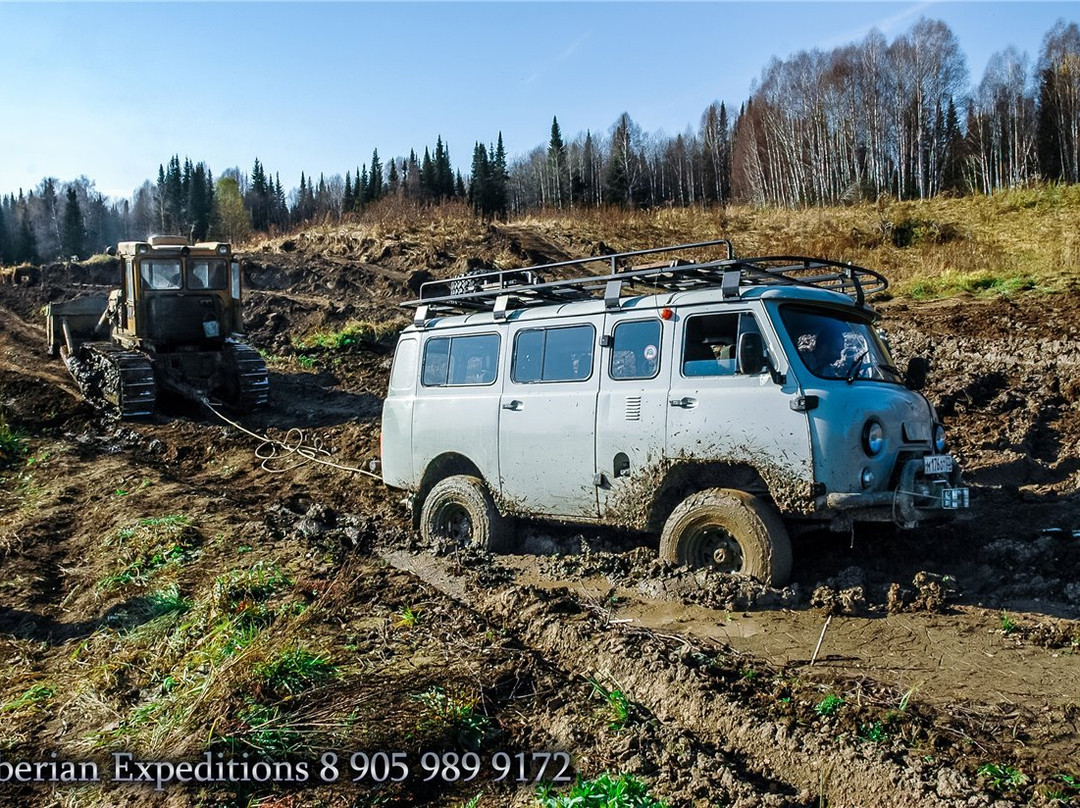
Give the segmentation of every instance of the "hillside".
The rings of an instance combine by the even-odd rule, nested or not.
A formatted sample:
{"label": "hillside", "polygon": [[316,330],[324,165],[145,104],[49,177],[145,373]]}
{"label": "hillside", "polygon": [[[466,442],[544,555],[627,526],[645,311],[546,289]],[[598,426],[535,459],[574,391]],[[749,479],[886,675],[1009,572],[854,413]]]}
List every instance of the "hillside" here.
{"label": "hillside", "polygon": [[[263,782],[138,784],[22,785],[0,782],[0,795],[30,805],[355,805],[535,805],[537,787],[498,780],[496,753],[566,752],[582,777],[633,775],[671,805],[787,806],[1080,804],[1077,682],[1080,639],[1080,342],[1076,289],[1080,274],[1080,188],[1049,188],[994,197],[790,212],[755,210],[567,213],[487,225],[452,207],[424,214],[386,209],[362,221],[267,238],[246,246],[248,332],[271,369],[272,407],[242,423],[293,445],[302,438],[341,465],[362,467],[379,453],[379,415],[403,301],[424,278],[727,236],[740,254],[815,254],[880,269],[894,281],[891,298],[878,303],[897,358],[932,357],[930,389],[973,490],[972,514],[946,527],[914,534],[867,528],[851,536],[810,535],[796,545],[794,584],[781,591],[715,576],[696,577],[656,561],[656,538],[552,525],[527,527],[519,554],[496,556],[423,545],[399,506],[401,495],[366,477],[268,452],[237,429],[178,401],[147,421],[118,423],[80,401],[63,367],[43,354],[42,304],[118,282],[111,262],[6,270],[0,289],[0,432],[7,461],[0,478],[0,781],[7,761],[96,761],[107,780],[113,752],[170,763],[222,758],[285,761],[292,767]],[[402,783],[350,782],[349,756],[406,751],[413,773]],[[479,750],[482,772],[467,783],[442,770],[425,783],[421,752]],[[319,778],[331,750],[341,771],[334,783]]]}

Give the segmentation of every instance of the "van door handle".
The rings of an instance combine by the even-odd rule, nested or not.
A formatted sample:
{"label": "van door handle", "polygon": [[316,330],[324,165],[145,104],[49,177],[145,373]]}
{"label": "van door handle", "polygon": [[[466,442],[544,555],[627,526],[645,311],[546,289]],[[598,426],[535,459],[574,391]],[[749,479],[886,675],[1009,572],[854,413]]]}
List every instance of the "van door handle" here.
{"label": "van door handle", "polygon": [[514,400],[503,404],[502,407],[504,409],[514,411],[520,411],[524,408],[524,404],[519,400]]}
{"label": "van door handle", "polygon": [[689,409],[696,407],[698,402],[696,398],[689,397],[685,397],[681,399],[673,399],[669,401],[670,406],[685,408]]}

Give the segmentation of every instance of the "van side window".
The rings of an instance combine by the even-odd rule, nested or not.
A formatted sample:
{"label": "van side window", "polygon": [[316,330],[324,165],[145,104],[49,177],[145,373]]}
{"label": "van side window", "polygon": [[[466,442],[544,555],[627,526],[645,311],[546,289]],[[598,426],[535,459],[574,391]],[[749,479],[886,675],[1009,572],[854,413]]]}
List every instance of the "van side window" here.
{"label": "van side window", "polygon": [[417,341],[413,339],[402,339],[399,343],[395,352],[389,385],[391,391],[405,391],[412,390],[415,383],[416,362],[417,354]]}
{"label": "van side window", "polygon": [[512,373],[513,382],[520,383],[571,381],[582,381],[591,377],[595,329],[590,325],[522,330],[516,337]]}
{"label": "van side window", "polygon": [[429,386],[489,385],[496,381],[500,339],[498,335],[489,334],[429,339],[425,345],[422,375],[422,385]]}
{"label": "van side window", "polygon": [[646,321],[626,322],[618,324],[613,330],[613,346],[609,374],[612,379],[620,380],[633,379],[647,379],[655,377],[659,370],[659,353],[661,333],[661,323],[655,319]]}
{"label": "van side window", "polygon": [[683,375],[687,377],[704,376],[727,376],[739,373],[756,374],[768,369],[764,342],[752,314],[744,312],[739,313],[692,316],[686,321],[682,368]]}

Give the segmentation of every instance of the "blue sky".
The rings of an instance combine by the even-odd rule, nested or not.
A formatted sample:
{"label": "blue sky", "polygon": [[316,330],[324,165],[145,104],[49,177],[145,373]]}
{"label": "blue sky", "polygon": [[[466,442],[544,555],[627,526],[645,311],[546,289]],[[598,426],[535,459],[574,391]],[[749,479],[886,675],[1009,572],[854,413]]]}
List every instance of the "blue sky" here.
{"label": "blue sky", "polygon": [[971,84],[976,86],[991,55],[1012,45],[1037,60],[1043,37],[1056,20],[1080,21],[1077,3],[1001,2],[780,2],[324,3],[16,3],[0,0],[0,194],[34,187],[47,175],[66,181],[85,174],[108,196],[127,196],[173,154],[207,162],[215,175],[235,165],[249,172],[255,156],[290,189],[299,183],[300,172],[336,174],[368,162],[376,146],[383,160],[432,145],[441,133],[455,167],[467,173],[474,141],[493,142],[500,130],[511,158],[546,142],[553,114],[557,115],[566,140],[587,129],[604,133],[624,110],[645,130],[674,134],[698,125],[702,111],[715,99],[736,110],[769,60],[814,48],[827,49],[860,39],[875,26],[891,41],[921,16],[944,20],[955,33],[968,61]]}

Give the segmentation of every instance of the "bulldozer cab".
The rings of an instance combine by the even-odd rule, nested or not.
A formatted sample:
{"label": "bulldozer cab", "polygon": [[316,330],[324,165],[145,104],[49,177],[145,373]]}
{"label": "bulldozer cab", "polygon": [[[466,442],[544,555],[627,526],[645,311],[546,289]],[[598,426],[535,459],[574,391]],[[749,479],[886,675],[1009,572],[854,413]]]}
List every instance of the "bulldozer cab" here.
{"label": "bulldozer cab", "polygon": [[182,236],[154,236],[145,242],[121,242],[117,251],[122,263],[123,287],[111,293],[109,306],[115,340],[130,347],[149,348],[157,352],[190,349],[206,349],[221,345],[227,336],[241,331],[240,313],[241,275],[239,262],[233,255],[230,244],[223,242],[189,244]]}

